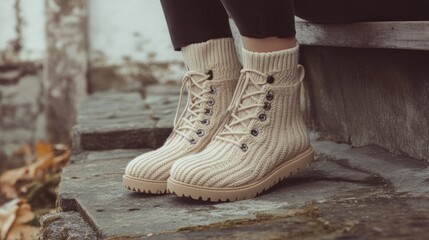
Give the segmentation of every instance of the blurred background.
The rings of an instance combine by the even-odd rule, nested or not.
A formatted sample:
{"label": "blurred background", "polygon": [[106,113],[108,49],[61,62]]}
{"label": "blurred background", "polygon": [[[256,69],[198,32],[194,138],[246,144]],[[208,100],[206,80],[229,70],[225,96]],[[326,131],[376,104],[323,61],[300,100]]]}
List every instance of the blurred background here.
{"label": "blurred background", "polygon": [[160,82],[164,84],[177,84],[185,68],[180,59],[180,53],[173,52],[166,24],[159,1],[141,0],[129,0],[125,3],[119,0],[75,0],[71,1],[51,0],[0,0],[0,173],[8,169],[21,166],[26,162],[22,152],[22,146],[32,146],[41,141],[51,144],[63,143],[69,145],[70,131],[75,121],[77,105],[89,94],[105,91],[139,91],[149,84]]}

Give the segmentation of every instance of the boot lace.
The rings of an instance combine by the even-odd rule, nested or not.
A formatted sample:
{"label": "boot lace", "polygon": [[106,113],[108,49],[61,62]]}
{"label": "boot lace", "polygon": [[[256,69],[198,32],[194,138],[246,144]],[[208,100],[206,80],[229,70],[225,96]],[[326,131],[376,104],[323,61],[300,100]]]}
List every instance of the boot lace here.
{"label": "boot lace", "polygon": [[[247,131],[250,120],[259,118],[258,113],[253,113],[252,109],[263,107],[265,104],[258,103],[260,95],[266,93],[262,88],[266,83],[265,81],[261,82],[261,79],[265,79],[269,77],[269,75],[259,71],[251,69],[242,69],[240,78],[231,103],[227,110],[231,112],[229,123],[225,124],[223,131],[217,134],[216,139],[234,144],[240,147],[243,151],[247,150],[247,145],[240,143],[240,138],[244,135],[250,134],[250,131]],[[255,80],[255,76],[262,76]]]}
{"label": "boot lace", "polygon": [[[206,93],[210,93],[210,90],[204,89],[202,85],[204,82],[212,77],[211,73],[204,73],[196,71],[188,71],[183,78],[179,97],[179,101],[174,120],[174,132],[182,136],[189,141],[193,141],[192,137],[189,135],[193,132],[199,131],[195,127],[196,122],[204,120],[201,113],[205,113],[204,103],[207,103],[213,100],[206,97]],[[187,104],[184,109],[180,115],[179,114],[182,101],[184,94],[184,90],[186,86],[188,94]]]}

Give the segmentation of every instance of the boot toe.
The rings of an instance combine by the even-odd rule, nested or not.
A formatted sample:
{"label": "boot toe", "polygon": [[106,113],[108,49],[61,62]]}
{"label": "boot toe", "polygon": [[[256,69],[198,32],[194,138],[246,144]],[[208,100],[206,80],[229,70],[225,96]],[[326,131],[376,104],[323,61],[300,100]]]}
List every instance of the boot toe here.
{"label": "boot toe", "polygon": [[142,154],[129,162],[125,170],[125,175],[130,177],[151,180],[166,181],[169,176],[169,171],[173,163],[177,158],[173,156],[173,157],[164,154],[160,154],[157,150]]}
{"label": "boot toe", "polygon": [[237,179],[242,180],[246,178],[244,175],[250,176],[247,173],[247,168],[242,166],[236,166],[237,161],[231,156],[223,156],[219,159],[215,157],[205,157],[203,152],[182,158],[175,162],[172,167],[170,173],[170,178],[176,181],[186,184],[203,187],[212,187],[217,188],[222,187],[222,188],[235,186],[235,185],[241,183]]}

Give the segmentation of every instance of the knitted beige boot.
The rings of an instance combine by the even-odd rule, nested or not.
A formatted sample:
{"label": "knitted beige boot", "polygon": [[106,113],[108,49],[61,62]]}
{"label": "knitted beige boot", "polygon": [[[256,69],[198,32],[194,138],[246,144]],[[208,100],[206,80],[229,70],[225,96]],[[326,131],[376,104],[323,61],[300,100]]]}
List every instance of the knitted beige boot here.
{"label": "knitted beige boot", "polygon": [[255,197],[259,193],[270,188],[284,178],[289,176],[308,165],[313,160],[313,154],[306,128],[301,115],[299,100],[300,85],[304,75],[304,68],[298,65],[298,46],[292,49],[269,53],[256,53],[243,50],[243,69],[230,107],[231,113],[229,119],[210,144],[202,152],[179,159],[173,166],[168,183],[168,189],[178,195],[198,199],[214,201],[231,201]]}
{"label": "knitted beige boot", "polygon": [[172,165],[178,158],[201,151],[209,142],[225,118],[238,79],[241,66],[237,58],[232,38],[223,38],[186,46],[182,50],[185,62],[189,70],[184,77],[181,92],[181,100],[184,87],[188,89],[188,100],[184,111],[179,115],[180,101],[176,114],[173,131],[163,146],[156,150],[141,155],[132,160],[126,168],[123,178],[123,184],[127,189],[140,192],[159,194],[166,192],[167,180]]}

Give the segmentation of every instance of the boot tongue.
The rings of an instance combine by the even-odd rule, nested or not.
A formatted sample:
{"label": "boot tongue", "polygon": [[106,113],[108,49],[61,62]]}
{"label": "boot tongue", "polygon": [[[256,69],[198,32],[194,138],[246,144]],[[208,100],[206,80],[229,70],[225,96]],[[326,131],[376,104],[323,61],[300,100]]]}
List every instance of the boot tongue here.
{"label": "boot tongue", "polygon": [[[186,66],[189,71],[194,71],[207,74],[210,69],[213,72],[217,75],[220,65],[223,71],[232,71],[236,69],[238,72],[240,68],[240,64],[236,56],[234,41],[232,38],[221,38],[219,39],[213,39],[205,42],[192,44],[181,48],[181,50]],[[203,89],[198,88],[196,85],[192,84],[186,89],[191,97],[191,93],[199,94]],[[199,82],[200,76],[193,76]],[[183,117],[189,119],[189,112]],[[193,102],[199,100],[190,100]],[[185,131],[189,133],[190,129]],[[202,81],[199,85],[203,85]]]}
{"label": "boot tongue", "polygon": [[[237,57],[233,38],[221,38],[217,39],[213,39],[205,42],[192,44],[181,48],[181,51],[188,70],[192,72],[198,72],[206,74],[211,70],[215,80],[229,79],[228,75],[235,75],[241,67]],[[193,97],[191,93],[199,94],[204,90],[193,84],[187,85],[187,88],[189,97]],[[192,76],[202,86],[205,82],[200,81],[203,76]],[[196,117],[186,112],[184,118],[188,119]],[[181,132],[188,134],[192,134],[191,130],[184,130]],[[197,99],[190,99],[191,103],[199,100]],[[185,124],[182,120],[181,126]]]}
{"label": "boot tongue", "polygon": [[[250,108],[245,110],[237,112],[236,115],[241,118],[243,118],[250,115],[255,114],[258,109],[256,108]],[[239,104],[243,107],[258,103],[253,99],[254,98],[258,98],[258,95],[254,95],[253,98],[252,97],[248,97],[244,99],[241,100],[241,104]],[[247,85],[248,86],[244,86],[246,90],[243,94],[243,96],[254,92],[259,90],[250,80]],[[248,73],[244,73],[249,75],[246,77],[250,77],[257,83],[263,83],[264,81],[263,77],[254,73]]]}

